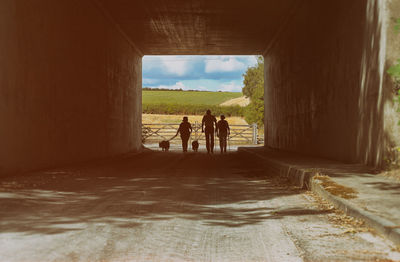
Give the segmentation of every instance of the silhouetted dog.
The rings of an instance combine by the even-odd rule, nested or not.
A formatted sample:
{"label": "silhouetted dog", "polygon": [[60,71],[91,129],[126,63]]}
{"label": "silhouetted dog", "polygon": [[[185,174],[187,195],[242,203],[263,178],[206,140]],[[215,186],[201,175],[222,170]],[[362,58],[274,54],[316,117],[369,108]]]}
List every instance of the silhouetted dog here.
{"label": "silhouetted dog", "polygon": [[192,147],[193,151],[197,152],[199,147],[199,144],[197,140],[194,140],[192,143]]}
{"label": "silhouetted dog", "polygon": [[170,146],[170,142],[165,140],[160,142],[159,143],[159,147],[162,148],[162,151],[168,151]]}

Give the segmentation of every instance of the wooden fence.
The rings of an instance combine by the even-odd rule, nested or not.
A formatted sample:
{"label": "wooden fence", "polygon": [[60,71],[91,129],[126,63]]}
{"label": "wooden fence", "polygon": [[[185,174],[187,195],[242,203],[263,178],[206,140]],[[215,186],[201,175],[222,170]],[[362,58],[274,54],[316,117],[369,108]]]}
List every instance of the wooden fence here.
{"label": "wooden fence", "polygon": [[[163,140],[168,140],[172,138],[176,133],[179,127],[179,124],[172,123],[168,124],[153,124],[144,123],[142,126],[142,142],[150,144],[151,143],[157,143]],[[258,144],[257,129],[256,123],[251,125],[230,125],[230,134],[229,139],[230,143],[235,144]],[[196,122],[192,123],[192,127],[193,131],[191,135],[191,140],[205,141],[205,134],[201,132],[201,123]],[[172,142],[180,143],[180,139],[179,135],[170,141]]]}

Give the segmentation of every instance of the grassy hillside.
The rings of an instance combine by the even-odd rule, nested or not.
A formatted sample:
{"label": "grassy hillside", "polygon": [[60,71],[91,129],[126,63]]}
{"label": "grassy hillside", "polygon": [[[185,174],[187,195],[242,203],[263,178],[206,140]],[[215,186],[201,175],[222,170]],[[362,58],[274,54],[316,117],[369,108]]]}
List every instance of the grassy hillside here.
{"label": "grassy hillside", "polygon": [[242,96],[242,93],[232,92],[206,92],[184,91],[149,91],[143,90],[142,95],[143,97],[142,101],[143,105],[156,104],[162,104],[195,105],[218,105],[224,102],[233,98],[237,98]]}

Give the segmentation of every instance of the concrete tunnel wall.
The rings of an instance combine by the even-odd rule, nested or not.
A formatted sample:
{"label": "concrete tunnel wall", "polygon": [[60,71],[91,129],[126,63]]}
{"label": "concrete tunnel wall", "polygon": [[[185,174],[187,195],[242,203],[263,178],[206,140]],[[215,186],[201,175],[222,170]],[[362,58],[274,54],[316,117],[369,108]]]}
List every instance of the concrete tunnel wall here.
{"label": "concrete tunnel wall", "polygon": [[[93,1],[51,1],[5,0],[0,3],[0,174],[60,165],[141,150],[141,54],[116,25]],[[398,7],[399,0],[337,1],[325,1],[312,0],[299,3],[294,12],[288,13],[286,20],[265,51],[265,142],[267,146],[283,150],[352,162],[381,165],[385,147],[400,139],[391,137],[387,131],[397,122],[393,108],[389,81],[384,79],[386,38],[384,18],[386,4],[396,2]],[[390,122],[385,119],[385,112],[390,112],[393,118]]]}
{"label": "concrete tunnel wall", "polygon": [[64,164],[109,156],[139,150],[141,146],[141,56],[117,28],[92,1],[69,0],[65,1],[42,0],[38,1],[20,0],[2,0],[0,4],[0,164],[0,174],[9,173]]}
{"label": "concrete tunnel wall", "polygon": [[265,142],[266,146],[282,150],[350,162],[357,162],[378,166],[382,164],[386,140],[391,140],[384,130],[384,104],[391,100],[390,88],[385,88],[382,81],[385,76],[385,1],[349,1],[345,0],[333,1],[312,0],[304,4],[300,4],[294,13],[288,15],[288,19],[264,54],[265,60]]}

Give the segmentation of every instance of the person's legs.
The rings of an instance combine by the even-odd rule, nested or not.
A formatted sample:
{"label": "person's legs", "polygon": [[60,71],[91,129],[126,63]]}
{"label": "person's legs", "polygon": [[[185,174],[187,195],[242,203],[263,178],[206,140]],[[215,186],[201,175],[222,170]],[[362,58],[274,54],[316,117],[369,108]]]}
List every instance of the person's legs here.
{"label": "person's legs", "polygon": [[188,144],[189,136],[181,136],[182,142],[182,146],[183,152],[187,152]]}
{"label": "person's legs", "polygon": [[210,133],[206,128],[205,132],[206,144],[207,151],[209,154],[210,150]]}
{"label": "person's legs", "polygon": [[214,130],[211,130],[210,133],[210,150],[213,154],[214,144]]}
{"label": "person's legs", "polygon": [[222,131],[219,135],[220,143],[221,153],[226,152],[226,144],[227,134],[223,132]]}
{"label": "person's legs", "polygon": [[226,154],[227,144],[227,136],[223,136],[223,150]]}

